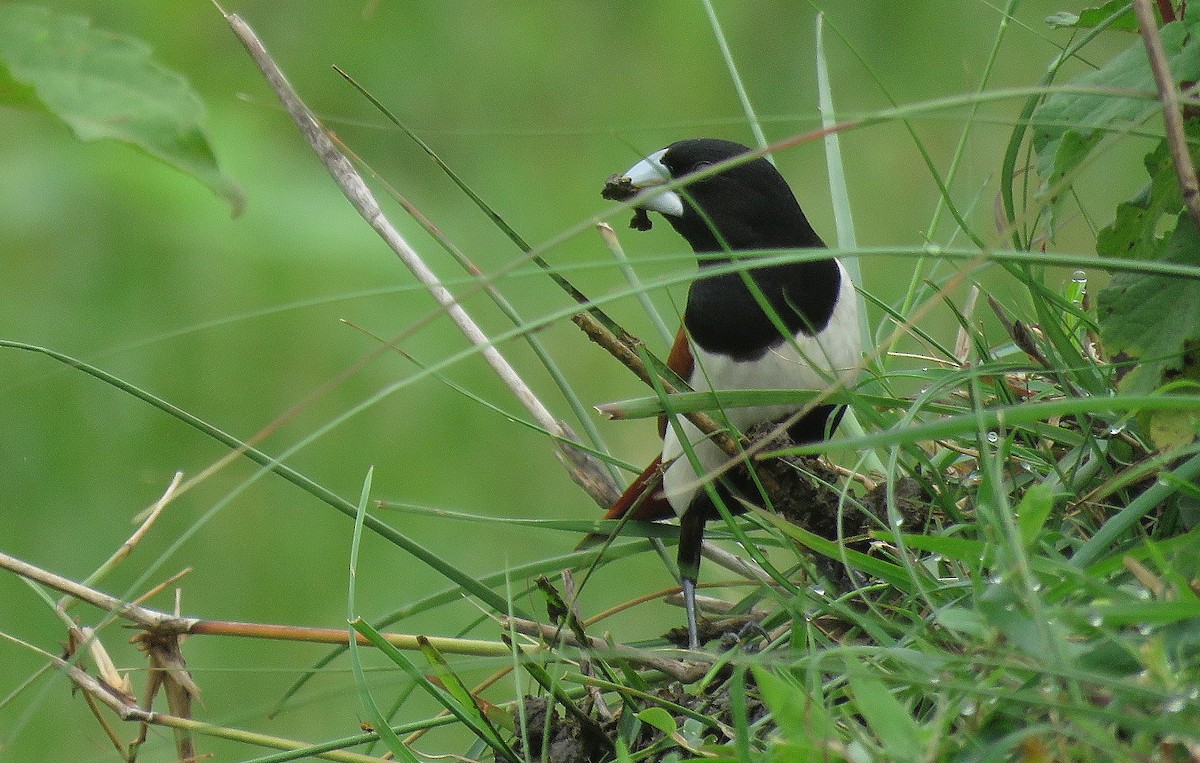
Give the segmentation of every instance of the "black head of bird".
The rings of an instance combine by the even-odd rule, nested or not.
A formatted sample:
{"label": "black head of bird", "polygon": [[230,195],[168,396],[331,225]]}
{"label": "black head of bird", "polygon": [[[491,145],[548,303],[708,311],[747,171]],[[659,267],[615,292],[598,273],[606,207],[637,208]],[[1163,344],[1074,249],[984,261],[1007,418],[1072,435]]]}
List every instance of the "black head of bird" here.
{"label": "black head of bird", "polygon": [[[738,163],[736,159],[752,152],[746,146],[730,141],[715,139],[690,139],[677,142],[648,156],[625,172],[611,178],[603,191],[605,198],[618,201],[634,200],[635,209],[660,213],[698,254],[753,250],[822,247],[823,243],[811,227],[786,181],[768,160],[760,156]],[[712,169],[732,161],[730,165],[719,171]]]}

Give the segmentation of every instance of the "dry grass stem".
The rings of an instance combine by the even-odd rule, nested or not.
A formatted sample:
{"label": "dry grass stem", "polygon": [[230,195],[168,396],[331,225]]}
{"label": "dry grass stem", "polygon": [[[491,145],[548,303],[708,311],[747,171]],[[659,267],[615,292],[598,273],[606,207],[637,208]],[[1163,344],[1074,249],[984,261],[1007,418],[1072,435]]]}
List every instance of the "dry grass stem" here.
{"label": "dry grass stem", "polygon": [[[1192,161],[1184,128],[1184,121],[1179,99],[1179,90],[1171,70],[1158,28],[1158,23],[1150,0],[1133,0],[1133,6],[1138,22],[1139,31],[1144,42],[1152,71],[1154,75],[1162,108],[1166,141],[1174,164],[1181,193],[1193,224],[1200,230],[1200,184]],[[1164,13],[1164,22],[1171,17]]]}

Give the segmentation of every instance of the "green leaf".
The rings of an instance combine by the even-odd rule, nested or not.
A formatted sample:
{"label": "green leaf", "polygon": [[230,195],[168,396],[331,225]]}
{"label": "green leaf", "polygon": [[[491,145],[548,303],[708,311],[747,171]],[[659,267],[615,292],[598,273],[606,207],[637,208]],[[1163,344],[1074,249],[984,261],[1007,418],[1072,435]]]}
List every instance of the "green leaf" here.
{"label": "green leaf", "polygon": [[1046,17],[1046,23],[1055,28],[1095,28],[1115,15],[1118,17],[1107,27],[1113,30],[1136,31],[1138,27],[1136,17],[1128,0],[1110,0],[1100,6],[1087,8],[1076,14],[1068,11],[1061,11]]}
{"label": "green leaf", "polygon": [[923,759],[919,727],[910,714],[881,681],[867,675],[862,666],[848,661],[846,666],[849,683],[855,703],[867,724],[874,733],[891,761],[914,761]]}
{"label": "green leaf", "polygon": [[637,713],[637,718],[667,735],[672,735],[676,733],[678,728],[674,718],[668,711],[661,707],[649,707]]}
{"label": "green leaf", "polygon": [[[1044,180],[1043,193],[1052,193],[1049,199],[1052,218],[1066,188],[1059,187],[1087,158],[1105,131],[1140,124],[1161,107],[1153,97],[1157,87],[1142,42],[1138,39],[1100,69],[1082,75],[1070,83],[1073,87],[1096,88],[1144,93],[1144,97],[1111,94],[1104,92],[1061,92],[1048,97],[1032,116],[1034,126],[1032,145],[1038,156],[1037,169]],[[1161,36],[1170,68],[1176,81],[1194,81],[1200,78],[1200,36],[1192,34],[1193,29],[1182,21],[1162,26]]]}
{"label": "green leaf", "polygon": [[[1191,280],[1134,277],[1127,273],[1115,276],[1111,284],[1100,292],[1098,312],[1102,337],[1110,353],[1123,353],[1141,361],[1122,383],[1123,390],[1153,390],[1166,381],[1197,381],[1200,377],[1196,369],[1197,315],[1196,299],[1200,294]],[[1143,160],[1151,182],[1132,199],[1118,206],[1116,219],[1098,235],[1097,250],[1102,256],[1195,264],[1193,226],[1180,227],[1184,205],[1169,149],[1163,140]],[[1194,415],[1184,411],[1178,413],[1143,412],[1138,421],[1161,451],[1192,441]],[[1193,120],[1185,127],[1190,143],[1200,142],[1200,125]]]}
{"label": "green leaf", "polygon": [[983,640],[988,630],[979,611],[963,607],[947,606],[933,611],[934,618],[940,626],[954,632],[971,636]]}
{"label": "green leaf", "polygon": [[1027,547],[1031,546],[1038,536],[1054,505],[1054,492],[1047,486],[1039,482],[1030,486],[1016,508],[1017,523],[1023,543]]}
{"label": "green leaf", "polygon": [[1161,452],[1165,452],[1184,446],[1197,438],[1200,419],[1200,406],[1194,411],[1184,415],[1171,416],[1161,412],[1153,412],[1145,416],[1145,421],[1141,423],[1157,449]]}
{"label": "green leaf", "polygon": [[[1200,379],[1200,281],[1118,272],[1109,285],[1100,292],[1097,305],[1101,337],[1109,354],[1124,353],[1139,361],[1121,383],[1122,391],[1134,393],[1149,392],[1160,386],[1164,380]],[[1186,213],[1168,237],[1161,258],[1165,262],[1200,265],[1200,234]]]}
{"label": "green leaf", "polygon": [[[80,141],[111,139],[127,143],[199,180],[228,202],[235,217],[245,205],[241,188],[220,170],[202,126],[205,115],[204,104],[183,76],[153,61],[150,47],[140,40],[93,27],[88,19],[56,13],[46,8],[20,5],[0,5],[0,62],[14,81],[33,87],[42,105],[69,125]],[[0,100],[14,106],[28,103],[20,92],[2,91]]]}
{"label": "green leaf", "polygon": [[763,701],[771,711],[779,733],[790,743],[802,746],[809,754],[839,745],[829,743],[841,741],[835,724],[820,701],[812,697],[804,688],[757,665],[752,665],[751,669]]}
{"label": "green leaf", "polygon": [[[1143,162],[1151,181],[1134,198],[1118,205],[1115,221],[1100,231],[1097,240],[1097,253],[1107,257],[1158,260],[1165,246],[1166,236],[1159,235],[1163,216],[1177,215],[1185,206],[1179,189],[1175,167],[1166,142],[1161,140],[1155,148],[1146,155]],[[1200,125],[1193,121],[1185,125],[1185,135],[1189,141],[1200,141]]]}

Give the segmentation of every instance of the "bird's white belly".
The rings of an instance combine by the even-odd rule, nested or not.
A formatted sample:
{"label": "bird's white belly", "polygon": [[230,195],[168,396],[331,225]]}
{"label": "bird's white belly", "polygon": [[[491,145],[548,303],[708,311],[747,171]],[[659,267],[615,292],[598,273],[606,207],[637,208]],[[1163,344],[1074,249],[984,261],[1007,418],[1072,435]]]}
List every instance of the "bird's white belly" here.
{"label": "bird's white belly", "polygon": [[[802,390],[826,390],[832,387],[854,385],[861,360],[861,342],[858,323],[857,296],[848,275],[839,263],[842,275],[840,292],[831,318],[825,329],[814,336],[800,335],[795,342],[784,342],[755,361],[739,362],[727,356],[708,353],[692,344],[695,363],[689,384],[695,390],[789,389]],[[663,479],[664,494],[677,514],[683,514],[701,487],[697,476],[673,426],[669,425],[664,437],[662,461],[669,464]],[[730,458],[681,415],[677,421],[692,446],[703,473],[713,472]],[[727,409],[726,416],[741,433],[760,423],[779,419],[799,409],[795,405],[779,405]]]}

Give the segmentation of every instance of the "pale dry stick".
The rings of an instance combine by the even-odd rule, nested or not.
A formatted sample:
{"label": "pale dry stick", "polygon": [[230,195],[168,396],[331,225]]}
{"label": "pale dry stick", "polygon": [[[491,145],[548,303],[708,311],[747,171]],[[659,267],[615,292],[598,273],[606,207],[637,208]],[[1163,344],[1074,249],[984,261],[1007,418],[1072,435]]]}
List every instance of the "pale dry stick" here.
{"label": "pale dry stick", "polygon": [[[138,597],[131,601],[135,604],[141,604],[156,596],[163,590],[172,585],[193,571],[192,567],[185,567],[148,589]],[[180,609],[179,604],[181,589],[176,589],[176,612]]]}
{"label": "pale dry stick", "polygon": [[[188,718],[147,710],[121,696],[103,681],[92,676],[71,662],[0,632],[0,638],[6,638],[37,653],[62,672],[83,692],[108,707],[123,721],[133,721],[185,730],[210,736],[280,750],[297,750],[311,748],[311,744],[274,736],[214,725]],[[312,753],[315,757],[347,763],[382,763],[386,759],[345,751],[332,750]]]}
{"label": "pale dry stick", "polygon": [[578,648],[585,648],[601,654],[610,654],[617,658],[658,670],[671,676],[684,683],[694,682],[708,670],[704,664],[715,660],[718,656],[700,653],[690,654],[687,662],[666,658],[647,652],[609,643],[597,637],[589,637],[582,643],[572,632],[564,631],[557,626],[508,616],[501,616],[500,620],[503,628],[550,643],[561,643]]}
{"label": "pale dry stick", "polygon": [[[120,673],[97,634],[95,629],[78,625],[66,611],[80,599],[66,593],[55,604],[54,610],[69,632],[73,651],[83,651],[88,653],[102,678],[111,689],[128,697],[132,697],[133,687],[127,676]],[[83,586],[94,586],[131,553],[175,495],[182,480],[182,472],[176,472],[163,494],[150,508],[145,518],[129,538],[83,582]],[[111,731],[102,722],[106,732]]]}
{"label": "pale dry stick", "polygon": [[[738,604],[717,597],[702,595],[697,595],[696,600],[697,606],[700,610],[716,616],[727,616],[731,618],[743,618],[748,621],[759,622],[773,613],[765,608],[753,607],[748,611],[743,613],[734,613],[734,609]],[[665,599],[667,603],[680,607],[684,606],[684,600],[682,592],[670,594]]]}
{"label": "pale dry stick", "polygon": [[[584,620],[577,597],[577,588],[572,570],[566,569],[561,571],[560,575],[564,600],[570,609],[566,617],[574,620],[579,632],[583,633],[583,625]],[[611,719],[613,714],[599,689],[593,686],[587,689],[594,708],[601,719],[606,720]],[[590,658],[586,651],[581,651],[578,659],[579,671],[585,675],[594,675],[593,669]],[[558,629],[563,630],[561,624]]]}
{"label": "pale dry stick", "polygon": [[[77,655],[78,645],[83,637],[91,638],[93,646],[90,653],[95,661],[99,677],[91,681],[112,695],[115,700],[135,703],[132,684],[127,677],[119,672],[103,648],[95,649],[99,643],[90,629],[87,634],[71,629],[67,648],[62,655],[52,655],[33,645],[1,631],[0,636],[41,656],[51,658],[44,664],[9,697],[10,699],[44,673],[69,665],[80,674],[92,678],[77,664],[80,659]],[[123,759],[130,759],[126,746],[118,732],[100,710],[101,704],[108,704],[108,700],[102,701],[85,688],[83,687],[82,697],[105,735]],[[70,671],[64,671],[71,681]]]}
{"label": "pale dry stick", "polygon": [[133,621],[143,628],[168,633],[185,633],[199,620],[194,618],[182,618],[127,602],[4,553],[0,552],[0,568],[6,569],[28,580],[41,584],[118,616]]}
{"label": "pale dry stick", "polygon": [[355,209],[422,284],[473,346],[477,348],[494,371],[542,428],[554,435],[556,453],[574,481],[601,504],[608,502],[609,494],[620,494],[611,476],[588,454],[578,447],[578,438],[570,428],[551,413],[423,260],[419,254],[386,217],[374,195],[348,159],[337,148],[317,118],[302,101],[249,25],[238,16],[221,11],[235,34],[239,38],[334,181]]}
{"label": "pale dry stick", "polygon": [[[130,603],[0,552],[0,567],[65,594],[77,598],[132,622],[142,629],[156,636],[185,635],[218,635],[329,644],[346,644],[347,632],[346,628],[324,628],[213,620],[173,615]],[[420,649],[422,641],[441,652],[476,656],[511,657],[511,648],[503,642],[385,633],[382,637],[396,648],[414,651]],[[581,644],[568,632],[562,639],[573,645],[603,650],[634,665],[667,671],[678,677],[691,675],[686,663],[628,647],[613,646],[599,639],[590,639],[588,644]],[[557,630],[554,626],[546,626],[546,632],[521,625],[528,622],[513,618],[514,630],[525,635],[537,635],[545,638]],[[371,644],[360,634],[356,634],[358,642],[366,647]],[[502,616],[499,621],[504,629],[508,629],[509,618]],[[528,653],[537,652],[539,646],[526,647]],[[690,657],[693,663],[702,656]]]}
{"label": "pale dry stick", "polygon": [[[145,518],[127,540],[102,564],[87,578],[83,581],[83,585],[94,585],[105,577],[112,569],[129,555],[145,535],[161,513],[176,495],[182,481],[183,472],[176,472],[162,496],[148,509],[141,513]],[[57,608],[63,613],[72,606],[76,599],[65,596],[57,602]]]}
{"label": "pale dry stick", "polygon": [[744,558],[728,551],[708,541],[703,541],[701,549],[702,555],[706,558],[733,573],[740,575],[748,580],[768,585],[774,582],[768,573],[752,560]]}
{"label": "pale dry stick", "polygon": [[[212,620],[174,615],[128,602],[75,581],[0,552],[0,567],[130,621],[145,630],[160,635],[219,635],[326,643],[345,643],[347,636],[346,628],[317,628]],[[429,638],[441,652],[508,656],[508,648],[498,642],[475,640]],[[388,641],[399,648],[413,650],[418,649],[417,636],[405,634],[383,634]]]}
{"label": "pale dry stick", "polygon": [[[437,240],[444,250],[469,274],[477,279],[477,283],[504,314],[518,326],[525,324],[515,308],[495,285],[497,278],[488,275],[443,232],[395,187],[381,176],[343,141],[335,135],[331,135],[338,148],[359,166],[365,168],[372,180],[381,183],[392,198],[428,233]],[[485,212],[514,237],[519,247],[574,299],[588,309],[586,316],[588,320],[600,322],[599,316],[607,317],[542,258],[532,253],[531,248],[485,205],[477,201]],[[334,65],[335,70],[364,95],[374,105],[405,131],[426,151],[434,162],[472,198],[476,198],[447,164],[416,135],[408,131],[403,124],[392,118],[390,112],[344,71]],[[543,345],[530,334],[524,338],[558,386],[565,386],[568,382]],[[599,436],[592,426],[581,401],[570,396],[566,396],[571,407],[583,424],[593,442],[598,442]],[[609,463],[606,470],[615,477],[615,467]],[[614,493],[618,488],[615,482],[610,486]],[[398,350],[395,341],[386,343]],[[608,323],[619,329],[609,318]]]}
{"label": "pale dry stick", "polygon": [[[656,383],[646,365],[635,349],[601,325],[594,322],[583,322],[575,319],[585,315],[581,313],[571,317],[585,333],[589,339],[606,351],[630,370],[644,383],[653,389]],[[690,412],[683,415],[728,455],[735,458],[740,452],[736,441],[713,418],[702,412]],[[679,390],[669,381],[661,378],[657,381],[666,395],[674,394]],[[610,417],[601,407],[597,407],[597,411],[602,415]]]}
{"label": "pale dry stick", "polygon": [[971,335],[968,330],[980,292],[979,285],[972,285],[968,292],[968,296],[961,311],[961,315],[963,319],[963,324],[959,326],[956,336],[954,348],[954,357],[961,366],[965,366],[970,355],[971,345]]}
{"label": "pale dry stick", "polygon": [[1168,585],[1143,564],[1130,556],[1125,556],[1122,560],[1123,567],[1156,599],[1162,600],[1170,591]]}
{"label": "pale dry stick", "polygon": [[1133,0],[1133,7],[1138,21],[1139,31],[1144,42],[1162,106],[1165,135],[1171,157],[1174,164],[1181,193],[1193,224],[1200,230],[1200,183],[1190,157],[1179,99],[1179,91],[1172,74],[1159,31],[1153,8],[1148,0]]}

